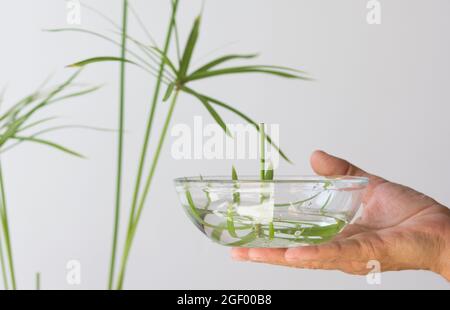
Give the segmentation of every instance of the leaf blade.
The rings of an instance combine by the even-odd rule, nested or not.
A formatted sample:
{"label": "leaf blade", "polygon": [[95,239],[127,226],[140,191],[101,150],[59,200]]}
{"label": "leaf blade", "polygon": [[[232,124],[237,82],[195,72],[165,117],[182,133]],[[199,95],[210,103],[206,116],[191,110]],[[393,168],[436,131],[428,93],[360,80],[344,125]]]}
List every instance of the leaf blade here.
{"label": "leaf blade", "polygon": [[289,72],[286,70],[278,69],[272,66],[241,66],[239,67],[232,67],[208,71],[201,72],[188,76],[185,80],[189,82],[198,80],[208,78],[226,75],[241,74],[256,73],[272,75],[284,78],[304,80],[308,81],[312,80],[311,78],[297,74]]}
{"label": "leaf blade", "polygon": [[[254,126],[258,133],[260,129],[258,124],[252,119],[248,116],[235,108],[221,101],[211,97],[201,94],[190,88],[183,86],[181,90],[189,94],[196,96],[201,96],[210,102],[219,106],[235,114],[246,121],[250,124]],[[292,162],[276,143],[272,140],[270,136],[266,134],[266,139],[277,151],[284,160],[292,164]]]}
{"label": "leaf blade", "polygon": [[104,62],[109,62],[113,61],[124,62],[129,63],[134,65],[138,65],[138,64],[130,60],[124,58],[112,56],[99,56],[97,57],[89,58],[69,65],[66,67],[75,68],[83,67],[85,66],[93,63]]}
{"label": "leaf blade", "polygon": [[212,68],[228,61],[239,59],[249,59],[254,58],[258,56],[258,54],[234,54],[230,55],[226,55],[218,58],[206,64],[194,71],[191,75],[194,75],[201,72],[207,71]]}
{"label": "leaf blade", "polygon": [[194,95],[204,106],[216,122],[224,131],[229,137],[232,137],[230,132],[228,129],[228,127],[216,110],[209,104],[208,100],[201,96],[196,96]]}
{"label": "leaf blade", "polygon": [[201,16],[198,16],[195,20],[193,25],[188,39],[181,59],[179,73],[179,77],[180,79],[184,79],[185,77],[191,61],[194,49],[196,45],[198,39],[199,33],[200,24],[201,20]]}

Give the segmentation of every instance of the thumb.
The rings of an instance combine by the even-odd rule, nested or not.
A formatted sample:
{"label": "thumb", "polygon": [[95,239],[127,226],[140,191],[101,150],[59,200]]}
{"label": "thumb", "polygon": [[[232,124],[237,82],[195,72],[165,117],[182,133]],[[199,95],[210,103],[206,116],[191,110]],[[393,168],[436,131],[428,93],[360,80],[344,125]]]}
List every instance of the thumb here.
{"label": "thumb", "polygon": [[312,169],[318,174],[323,176],[342,175],[365,177],[371,179],[377,177],[353,165],[347,161],[343,159],[330,155],[323,151],[318,150],[312,153],[310,161]]}

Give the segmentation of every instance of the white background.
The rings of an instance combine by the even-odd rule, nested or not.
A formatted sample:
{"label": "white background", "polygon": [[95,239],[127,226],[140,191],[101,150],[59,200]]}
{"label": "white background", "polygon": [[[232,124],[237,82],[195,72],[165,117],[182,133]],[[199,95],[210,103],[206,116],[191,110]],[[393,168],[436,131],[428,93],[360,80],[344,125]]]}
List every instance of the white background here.
{"label": "white background", "polygon": [[[237,77],[219,78],[198,84],[197,88],[237,106],[258,120],[281,125],[281,145],[297,165],[281,164],[280,174],[311,174],[308,164],[309,153],[319,148],[346,158],[372,172],[427,193],[445,205],[450,205],[449,186],[450,163],[449,82],[450,63],[449,18],[450,2],[446,0],[408,0],[382,1],[382,25],[366,24],[366,1],[360,0],[209,0],[206,5],[200,40],[195,59],[201,62],[224,53],[261,51],[261,63],[286,65],[305,69],[317,78],[316,82],[289,81],[270,77]],[[33,288],[34,272],[41,271],[43,288],[74,289],[102,289],[106,287],[113,218],[116,139],[114,134],[72,130],[53,134],[48,136],[87,155],[88,160],[81,160],[35,145],[23,146],[2,156],[5,174],[19,288]],[[391,272],[382,275],[382,285],[368,285],[364,277],[346,275],[340,272],[299,270],[231,261],[228,249],[211,243],[188,220],[182,211],[173,188],[172,178],[189,175],[228,174],[232,161],[176,161],[170,156],[170,138],[164,150],[131,256],[125,288],[192,289],[282,289],[343,288],[366,289],[389,288],[448,288],[448,283],[437,275],[422,271]],[[0,85],[8,85],[7,102],[11,103],[30,92],[51,73],[55,74],[54,82],[60,82],[69,72],[65,65],[91,56],[118,55],[118,48],[83,34],[51,34],[40,31],[46,28],[67,27],[65,0],[16,0],[2,2],[0,13],[1,44],[0,55]],[[105,84],[104,88],[95,94],[55,107],[48,113],[62,116],[62,122],[116,128],[118,93],[118,64],[102,64],[88,68],[79,80],[92,84]],[[152,78],[131,67],[128,71],[125,193],[123,214],[125,220],[146,116],[154,83]],[[134,5],[158,42],[162,42],[169,13],[169,0],[133,0]],[[181,97],[173,122],[192,124],[194,114],[209,117],[198,103],[187,97]],[[201,1],[183,0],[179,12],[180,32],[184,42],[194,17],[200,9]],[[66,263],[73,258],[82,263],[82,282],[79,287],[66,284]],[[106,33],[113,27],[93,14],[83,9],[81,26]],[[121,1],[93,0],[87,2],[119,22]],[[234,162],[242,173],[256,173],[257,162]],[[131,30],[137,37],[145,38],[135,24]],[[225,113],[228,123],[237,120]],[[157,111],[164,114],[167,104]]]}

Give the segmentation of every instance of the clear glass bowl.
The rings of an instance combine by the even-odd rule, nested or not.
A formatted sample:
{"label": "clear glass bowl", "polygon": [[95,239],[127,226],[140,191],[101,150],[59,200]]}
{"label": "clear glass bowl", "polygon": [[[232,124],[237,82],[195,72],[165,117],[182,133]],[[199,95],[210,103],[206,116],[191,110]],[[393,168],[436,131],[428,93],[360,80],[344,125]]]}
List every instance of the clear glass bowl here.
{"label": "clear glass bowl", "polygon": [[236,247],[291,247],[323,243],[332,239],[343,230],[346,225],[353,220],[356,213],[362,204],[362,196],[368,183],[368,178],[344,176],[325,177],[315,176],[285,177],[279,178],[273,181],[262,181],[255,177],[240,177],[238,181],[234,181],[227,177],[195,177],[179,178],[175,180],[176,189],[179,195],[182,206],[193,223],[208,237],[219,244]]}

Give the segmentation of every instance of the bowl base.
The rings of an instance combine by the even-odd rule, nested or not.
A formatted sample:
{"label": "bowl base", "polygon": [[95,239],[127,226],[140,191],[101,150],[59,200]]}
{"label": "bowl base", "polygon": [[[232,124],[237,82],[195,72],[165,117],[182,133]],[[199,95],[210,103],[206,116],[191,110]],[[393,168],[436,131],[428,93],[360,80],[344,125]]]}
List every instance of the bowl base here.
{"label": "bowl base", "polygon": [[247,221],[241,218],[234,218],[233,222],[228,221],[226,225],[220,225],[214,228],[208,228],[204,227],[204,233],[216,242],[222,245],[234,247],[259,248],[281,248],[305,246],[323,243],[331,240],[344,229],[347,223],[346,221],[324,214],[311,214],[299,213],[296,218],[291,212],[289,220],[285,220],[281,217],[275,217],[272,222],[264,223],[256,223]]}

